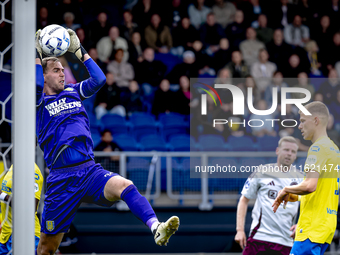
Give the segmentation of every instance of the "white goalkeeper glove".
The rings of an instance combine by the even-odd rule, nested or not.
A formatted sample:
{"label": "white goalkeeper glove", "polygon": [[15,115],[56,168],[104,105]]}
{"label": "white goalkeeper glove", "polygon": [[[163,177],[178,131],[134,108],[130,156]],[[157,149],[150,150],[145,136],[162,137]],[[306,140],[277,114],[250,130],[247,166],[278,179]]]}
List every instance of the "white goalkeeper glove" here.
{"label": "white goalkeeper glove", "polygon": [[36,58],[40,58],[38,59],[42,60],[42,50],[41,46],[39,42],[41,30],[40,28],[36,33],[35,36],[35,42],[36,54]]}
{"label": "white goalkeeper glove", "polygon": [[87,52],[82,46],[77,35],[76,34],[72,29],[67,29],[68,34],[69,32],[70,38],[70,45],[68,51],[75,54],[77,58],[83,62],[84,60],[84,55],[88,53]]}

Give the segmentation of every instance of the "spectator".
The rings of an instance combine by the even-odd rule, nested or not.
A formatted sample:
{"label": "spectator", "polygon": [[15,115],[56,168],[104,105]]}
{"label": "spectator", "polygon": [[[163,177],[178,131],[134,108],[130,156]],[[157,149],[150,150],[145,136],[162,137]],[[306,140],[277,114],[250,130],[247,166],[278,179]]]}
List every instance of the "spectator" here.
{"label": "spectator", "polygon": [[151,17],[150,25],[148,25],[145,29],[145,38],[146,44],[157,52],[164,53],[168,53],[169,51],[172,47],[172,37],[169,28],[162,23],[159,14],[153,14]]}
{"label": "spectator", "polygon": [[143,1],[138,1],[138,3],[133,7],[132,12],[135,22],[137,23],[141,31],[144,31],[145,28],[150,21],[151,20],[151,16],[157,11],[157,7],[154,5],[158,2],[154,1],[148,0],[141,0]]}
{"label": "spectator", "polygon": [[167,11],[163,14],[165,14],[163,19],[164,19],[165,26],[166,25],[171,28],[175,28],[179,26],[181,24],[181,20],[185,17],[188,17],[187,6],[186,2],[182,0],[171,0],[171,3],[169,7],[168,4],[165,8]]}
{"label": "spectator", "polygon": [[174,94],[175,93],[170,90],[170,84],[168,80],[167,79],[163,79],[160,84],[158,89],[155,93],[154,101],[152,107],[152,115],[153,113],[156,117],[157,116],[161,113],[167,113],[171,112],[173,107],[174,101]]}
{"label": "spectator", "polygon": [[106,83],[100,90],[97,94],[96,99],[95,106],[95,110],[96,116],[98,120],[104,115],[108,113],[115,114],[125,117],[126,113],[125,109],[120,103],[120,97],[121,89],[116,85],[114,76],[112,73],[108,72],[106,75]]}
{"label": "spectator", "polygon": [[137,24],[133,22],[133,16],[131,12],[132,11],[126,10],[123,14],[123,22],[119,28],[120,32],[120,33],[124,39],[125,38],[127,41],[131,41],[133,33],[138,31],[138,26]]}
{"label": "spectator", "polygon": [[[257,85],[254,78],[250,75],[248,75],[245,79],[244,83],[242,83],[238,84],[238,86],[243,92],[243,96],[244,94],[245,98],[248,98],[248,89],[251,88],[252,90],[252,99],[253,105],[256,105],[261,99],[262,98],[261,93],[257,87]],[[245,105],[245,117],[248,117],[249,115],[249,110],[247,106],[248,105]],[[256,109],[258,109],[257,107]],[[245,103],[246,104],[246,101]]]}
{"label": "spectator", "polygon": [[[287,83],[284,82],[282,73],[278,71],[276,71],[273,76],[272,82],[271,83],[266,89],[264,94],[264,98],[268,105],[270,106],[272,105],[273,89],[274,88],[278,89],[277,90],[277,100],[278,104],[281,104],[281,89],[284,87],[288,87]],[[288,94],[287,93],[286,98],[290,98],[290,94]]]}
{"label": "spectator", "polygon": [[[122,151],[118,144],[113,141],[113,137],[111,131],[107,129],[105,129],[101,134],[101,141],[94,149],[94,151],[112,152],[116,151]],[[96,157],[96,161],[102,165],[106,169],[112,172],[119,173],[119,161],[120,157],[121,156],[117,155],[116,156],[104,157]]]}
{"label": "spectator", "polygon": [[[293,87],[298,87],[306,89],[311,92],[311,98],[315,98],[314,97],[315,90],[313,85],[309,83],[308,77],[307,73],[303,72],[302,72],[298,74],[297,79],[298,80],[298,84]],[[291,93],[291,97],[294,99],[298,99],[303,98],[306,96],[302,93]]]}
{"label": "spectator", "polygon": [[259,58],[258,56],[259,61],[255,62],[251,67],[251,72],[250,70],[251,75],[255,78],[258,88],[261,92],[261,93],[265,91],[270,82],[271,78],[272,78],[274,73],[277,69],[276,65],[273,63],[268,61],[269,57],[267,50],[263,49],[262,48],[259,52]]}
{"label": "spectator", "polygon": [[[266,119],[271,119],[273,118],[272,114],[263,115],[259,115],[251,114],[250,116],[250,120],[248,121],[252,121],[253,128],[251,126],[252,134],[257,137],[261,137],[265,135],[272,136],[276,136],[276,133],[270,121],[266,121]],[[256,105],[256,109],[259,110],[266,110],[268,109],[267,104],[265,100],[259,100]]]}
{"label": "spectator", "polygon": [[336,93],[336,100],[331,103],[329,107],[330,112],[333,114],[334,118],[335,126],[337,131],[339,132],[340,128],[340,91],[339,89]]}
{"label": "spectator", "polygon": [[121,92],[121,99],[122,103],[126,110],[127,115],[130,116],[134,113],[137,112],[142,112],[143,110],[143,101],[139,87],[138,83],[134,80],[132,80],[129,85],[129,89]]}
{"label": "spectator", "polygon": [[188,17],[184,17],[181,21],[179,25],[172,30],[173,46],[174,46],[171,51],[173,55],[183,56],[182,55],[185,50],[192,50],[193,45],[194,41],[198,40],[199,38],[199,34],[197,30],[190,24],[190,20]]}
{"label": "spectator", "polygon": [[226,37],[224,32],[221,26],[217,23],[216,22],[214,14],[211,11],[207,16],[206,22],[205,23],[201,25],[200,32],[200,38],[203,43],[205,52],[210,56],[213,56],[215,53],[219,48],[219,43],[221,39]]}
{"label": "spectator", "polygon": [[183,54],[183,63],[181,63],[175,66],[172,70],[167,76],[167,78],[170,82],[172,84],[178,84],[178,82],[181,76],[194,77],[198,77],[198,65],[196,62],[195,54],[191,51],[185,51]]}
{"label": "spectator", "polygon": [[285,42],[283,37],[283,33],[281,29],[276,29],[274,32],[273,36],[273,40],[269,42],[266,46],[269,54],[269,60],[277,65],[278,69],[282,71],[288,61],[289,57],[292,53],[292,47]]}
{"label": "spectator", "polygon": [[330,105],[331,103],[336,101],[337,93],[337,92],[340,88],[340,85],[338,76],[336,71],[334,68],[330,70],[328,74],[328,80],[321,84],[321,86],[318,91],[318,92],[322,94],[323,98],[323,102],[327,105]]}
{"label": "spectator", "polygon": [[[217,84],[232,84],[232,79],[230,71],[228,68],[223,68],[219,70],[217,74],[217,78],[216,78],[214,83]],[[219,91],[219,94],[221,98],[222,102],[223,105],[228,104],[229,104],[233,101],[233,97],[230,91],[231,90],[226,90],[224,89]]]}
{"label": "spectator", "polygon": [[333,42],[325,48],[324,47],[323,53],[322,55],[326,56],[325,60],[326,60],[324,65],[326,64],[328,71],[336,65],[334,64],[340,60],[340,32],[336,32],[333,36]]}
{"label": "spectator", "polygon": [[[294,113],[293,108],[291,104],[287,104],[286,107],[286,114],[284,117],[285,121],[284,123],[284,127],[282,124],[278,124],[278,122],[277,121],[274,125],[274,129],[277,131],[278,131],[280,137],[282,137],[292,135],[294,134],[294,127],[298,122],[298,118],[296,114]],[[280,119],[282,118],[281,111],[278,111],[277,116],[276,114],[275,119]],[[278,108],[282,108],[280,104]]]}
{"label": "spectator", "polygon": [[136,68],[139,62],[140,64],[143,60],[143,52],[146,47],[142,42],[141,40],[141,36],[139,32],[135,32],[132,34],[131,41],[130,43],[129,41],[129,62],[134,66],[132,67]]}
{"label": "spectator", "polygon": [[312,40],[306,43],[306,45],[305,50],[307,51],[307,55],[309,62],[310,71],[313,76],[322,76],[321,68],[321,64],[319,61],[319,56],[318,51],[319,53],[319,48],[317,44],[314,40]]}
{"label": "spectator", "polygon": [[112,60],[115,55],[115,51],[120,48],[124,50],[124,61],[127,61],[129,57],[127,41],[123,38],[119,36],[119,32],[118,27],[114,26],[110,28],[109,32],[109,36],[104,37],[100,39],[96,46],[98,54],[99,59],[103,62],[108,64],[111,58]]}
{"label": "spectator", "polygon": [[320,5],[324,8],[323,13],[328,14],[331,20],[331,23],[335,24],[339,24],[340,20],[340,13],[339,8],[340,8],[339,4],[339,0],[330,0],[328,1],[322,5]]}
{"label": "spectator", "polygon": [[245,63],[243,59],[242,54],[240,51],[233,51],[231,57],[231,62],[228,63],[225,67],[229,69],[233,78],[244,78],[249,75],[249,71],[248,67]]}
{"label": "spectator", "polygon": [[190,82],[187,76],[181,76],[179,80],[180,89],[174,93],[174,97],[173,102],[177,102],[173,105],[173,111],[184,115],[189,115],[190,113],[190,105],[191,97],[190,86]]}
{"label": "spectator", "polygon": [[296,46],[305,47],[305,43],[309,41],[310,38],[309,29],[308,27],[302,24],[301,17],[300,15],[295,15],[294,18],[293,23],[288,25],[284,28],[284,37],[286,42],[291,45]]}
{"label": "spectator", "polygon": [[233,3],[229,2],[230,1],[219,0],[215,0],[215,4],[212,7],[212,12],[214,13],[216,20],[217,23],[221,25],[224,30],[229,24],[230,24],[234,21],[234,17],[236,12],[236,8]]}
{"label": "spectator", "polygon": [[299,0],[298,4],[297,5],[297,13],[299,13],[302,19],[303,24],[311,28],[314,27],[316,22],[315,22],[319,17],[318,9],[318,5],[317,5],[310,0]]}
{"label": "spectator", "polygon": [[67,29],[69,28],[75,31],[76,30],[82,26],[80,24],[76,24],[74,23],[75,15],[71,12],[65,12],[63,18],[65,23],[60,26],[62,26]]}
{"label": "spectator", "polygon": [[226,64],[226,60],[232,59],[231,58],[231,52],[229,46],[229,42],[227,38],[222,38],[219,43],[219,48],[212,59],[212,63],[211,64],[212,66],[215,70],[217,72]]}
{"label": "spectator", "polygon": [[48,10],[47,8],[43,6],[39,9],[39,13],[37,19],[37,29],[42,29],[47,26],[51,24],[49,15]]}
{"label": "spectator", "polygon": [[[81,11],[80,4],[75,2],[71,0],[61,0],[57,2],[57,3],[50,14],[54,15],[52,24],[62,24],[63,22],[64,15],[66,12],[70,12],[74,14],[75,19],[75,23],[80,23],[84,20]],[[47,1],[42,1],[45,2]],[[48,2],[51,3],[53,2]]]}
{"label": "spectator", "polygon": [[296,8],[294,4],[287,3],[290,1],[288,0],[280,0],[280,4],[276,5],[271,9],[269,13],[270,17],[269,18],[270,22],[268,23],[272,24],[272,28],[283,28],[285,27],[293,21],[294,16],[296,13]]}
{"label": "spectator", "polygon": [[125,61],[123,61],[124,56],[124,52],[123,49],[118,49],[116,50],[115,59],[107,65],[107,70],[110,72],[114,75],[116,84],[119,88],[126,88],[128,87],[131,80],[133,80],[135,75],[134,72],[133,66]]}
{"label": "spectator", "polygon": [[166,71],[166,67],[162,62],[154,60],[154,50],[151,48],[146,48],[144,51],[143,56],[144,60],[140,63],[138,65],[136,69],[136,79],[139,84],[142,84],[142,90],[144,94],[146,97],[150,97],[149,100],[153,99],[151,97],[155,89],[157,88],[163,78]]}
{"label": "spectator", "polygon": [[90,56],[97,64],[103,71],[105,74],[107,71],[107,64],[101,61],[98,57],[98,53],[96,48],[90,48],[88,52],[88,53]]}
{"label": "spectator", "polygon": [[87,37],[84,29],[80,27],[81,28],[76,29],[75,31],[77,35],[82,46],[87,50],[89,50],[91,46],[91,45]]}
{"label": "spectator", "polygon": [[96,45],[100,39],[108,35],[110,30],[111,26],[107,19],[107,14],[103,11],[102,11],[97,15],[97,19],[89,23],[89,38],[92,44]]}
{"label": "spectator", "polygon": [[188,14],[192,25],[197,29],[199,29],[202,24],[206,22],[207,15],[211,12],[211,9],[204,5],[205,0],[195,0],[194,3],[190,4],[188,8]]}
{"label": "spectator", "polygon": [[265,45],[261,42],[256,39],[256,32],[253,27],[249,27],[246,31],[246,37],[247,39],[240,44],[240,49],[242,53],[245,63],[250,67],[257,61],[260,49],[265,49]]}
{"label": "spectator", "polygon": [[267,27],[267,16],[264,14],[260,14],[258,18],[258,28],[256,28],[257,38],[257,39],[265,44],[269,43],[272,40],[273,36],[273,29]]}
{"label": "spectator", "polygon": [[314,101],[317,101],[324,102],[323,97],[324,96],[320,93],[318,92],[314,94]]}
{"label": "spectator", "polygon": [[[308,68],[307,68],[301,63],[300,58],[297,54],[293,54],[289,57],[288,64],[283,70],[282,68],[282,72],[285,78],[296,78],[299,73],[304,72],[309,73]],[[289,85],[291,86],[292,84],[290,83]]]}
{"label": "spectator", "polygon": [[246,32],[246,27],[244,24],[244,15],[242,11],[241,10],[237,10],[235,14],[234,21],[228,25],[225,31],[227,37],[230,43],[232,50],[238,50],[239,46],[239,45],[246,37],[245,38]]}
{"label": "spectator", "polygon": [[262,9],[260,5],[260,1],[258,0],[251,0],[249,1],[241,1],[238,5],[238,9],[240,9],[243,11],[245,18],[245,23],[247,27],[251,26],[255,28],[259,27],[258,26],[257,22],[258,16],[262,13],[263,13]]}
{"label": "spectator", "polygon": [[330,139],[339,147],[340,143],[340,137],[339,132],[335,129],[334,128],[334,118],[332,114],[330,114],[329,117],[327,125],[327,134]]}

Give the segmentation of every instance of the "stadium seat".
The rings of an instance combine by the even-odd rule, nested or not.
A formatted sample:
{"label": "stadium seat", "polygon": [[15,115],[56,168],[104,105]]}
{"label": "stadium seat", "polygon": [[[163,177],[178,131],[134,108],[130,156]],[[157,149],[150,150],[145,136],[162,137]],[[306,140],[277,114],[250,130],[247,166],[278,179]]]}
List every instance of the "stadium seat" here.
{"label": "stadium seat", "polygon": [[197,157],[193,157],[191,158],[184,158],[182,162],[182,166],[183,172],[181,176],[180,182],[183,187],[184,191],[193,192],[202,190],[201,189],[201,179],[199,178],[191,178],[190,175],[190,171],[191,167],[193,172],[194,171],[193,167],[202,165],[201,164],[201,159]]}
{"label": "stadium seat", "polygon": [[140,141],[142,151],[154,151],[152,150],[161,151],[168,151],[169,148],[168,147],[162,137],[156,134],[152,134],[144,136],[143,136]]}
{"label": "stadium seat", "polygon": [[246,136],[238,137],[233,136],[229,136],[228,139],[228,145],[232,151],[256,151],[257,149],[257,148],[253,141],[250,137]]}
{"label": "stadium seat", "polygon": [[138,113],[130,116],[131,130],[135,137],[137,141],[140,141],[141,137],[146,135],[153,134],[157,134],[158,132],[158,126],[155,120],[155,116],[151,114],[145,113]]}
{"label": "stadium seat", "polygon": [[257,140],[258,150],[261,151],[275,151],[278,146],[278,141],[281,139],[278,137],[268,136],[264,136],[262,137],[258,137]]}
{"label": "stadium seat", "polygon": [[128,133],[128,126],[125,120],[122,116],[114,114],[105,114],[100,120],[102,124],[104,129],[109,129],[112,133],[114,135],[123,133],[126,134]]}
{"label": "stadium seat", "polygon": [[113,139],[119,146],[120,147],[121,147],[123,151],[138,151],[139,149],[138,143],[136,141],[131,135],[125,134],[119,134],[115,136],[114,135]]}
{"label": "stadium seat", "polygon": [[161,114],[159,115],[159,119],[161,131],[163,138],[167,141],[169,141],[169,139],[172,135],[181,134],[189,134],[189,124],[186,120],[186,116],[184,115],[173,113],[169,113],[171,114]]}
{"label": "stadium seat", "polygon": [[198,142],[201,147],[201,150],[204,151],[226,151],[227,149],[225,145],[225,141],[223,136],[217,135],[201,135],[198,140],[200,142]]}
{"label": "stadium seat", "polygon": [[160,61],[166,65],[167,69],[165,74],[168,74],[174,67],[176,65],[182,62],[181,61],[178,57],[177,57],[169,53],[166,54],[162,53],[156,53],[155,56],[155,60],[156,60]]}
{"label": "stadium seat", "polygon": [[[148,176],[150,167],[150,161],[142,158],[140,158],[132,157],[127,164],[127,176],[129,180],[133,181],[134,185],[138,188],[138,190],[143,192],[146,191],[147,184],[148,180]],[[155,177],[154,175],[152,186],[151,193],[153,193],[155,189]]]}
{"label": "stadium seat", "polygon": [[[190,151],[192,145],[193,146],[195,146],[195,143],[194,138],[186,134],[180,134],[178,135],[174,135],[170,137],[169,142],[170,145],[173,151]],[[192,148],[194,149],[196,147]]]}

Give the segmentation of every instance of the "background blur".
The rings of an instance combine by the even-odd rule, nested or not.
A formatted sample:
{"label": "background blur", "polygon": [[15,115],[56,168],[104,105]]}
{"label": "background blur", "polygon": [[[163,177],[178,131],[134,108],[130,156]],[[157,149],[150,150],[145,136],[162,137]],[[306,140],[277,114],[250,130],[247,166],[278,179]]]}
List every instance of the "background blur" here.
{"label": "background blur", "polygon": [[[254,106],[258,109],[268,109],[272,103],[272,88],[277,88],[280,96],[281,87],[301,87],[310,90],[313,100],[323,101],[329,108],[332,116],[328,129],[329,137],[339,146],[340,116],[340,14],[339,0],[326,0],[321,2],[316,0],[238,0],[234,1],[212,0],[95,0],[66,0],[54,1],[38,1],[36,25],[39,30],[50,24],[57,24],[75,30],[83,46],[106,74],[107,81],[104,87],[94,96],[84,101],[91,123],[91,131],[96,153],[96,161],[106,169],[131,179],[142,193],[150,200],[161,222],[171,215],[179,215],[181,222],[180,229],[172,239],[168,247],[157,247],[149,230],[128,212],[124,204],[118,204],[109,209],[86,204],[79,209],[70,232],[66,235],[60,248],[60,253],[92,253],[213,252],[239,252],[241,248],[233,241],[236,227],[236,206],[245,178],[211,179],[190,179],[190,165],[202,163],[241,166],[276,162],[275,151],[279,138],[290,134],[298,140],[300,152],[296,164],[303,164],[310,142],[304,141],[297,127],[286,128],[278,125],[255,128],[225,125],[213,129],[211,120],[215,118],[232,119],[239,122],[256,118],[247,110],[243,117],[232,115],[232,96],[227,93],[221,95],[223,105],[216,105],[208,98],[208,113],[205,117],[200,114],[200,91],[190,86],[190,78],[207,79],[209,84],[226,83],[237,85],[246,94],[247,88],[252,86]],[[0,0],[5,16],[0,18],[0,103],[0,141],[1,149],[0,167],[3,172],[11,163],[11,86],[12,20],[11,1]],[[60,58],[65,69],[66,83],[75,83],[89,77],[86,69],[71,53]],[[288,107],[285,119],[298,120],[298,108]],[[280,118],[280,102],[276,112],[266,118]],[[248,232],[251,222],[249,207],[246,226]],[[289,98],[300,98],[300,94],[290,94]],[[39,150],[37,161],[43,164]],[[43,167],[46,180],[49,170]],[[189,126],[195,120],[195,126]]]}

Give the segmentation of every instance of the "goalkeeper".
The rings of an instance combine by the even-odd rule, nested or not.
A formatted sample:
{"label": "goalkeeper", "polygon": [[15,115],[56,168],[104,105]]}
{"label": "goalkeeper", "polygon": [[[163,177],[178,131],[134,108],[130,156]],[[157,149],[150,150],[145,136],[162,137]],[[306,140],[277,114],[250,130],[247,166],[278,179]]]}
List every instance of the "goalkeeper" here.
{"label": "goalkeeper", "polygon": [[[12,216],[11,199],[12,191],[13,169],[13,165],[11,167],[4,177],[2,183],[2,187],[0,195],[1,205],[1,219],[3,223],[0,236],[0,255],[6,255],[11,254],[12,246]],[[43,177],[39,168],[35,163],[35,182],[34,186],[35,192],[35,198],[36,210],[38,207],[41,195],[41,192],[43,184]],[[40,222],[35,212],[35,249],[37,249],[39,241],[40,233]]]}
{"label": "goalkeeper", "polygon": [[90,79],[74,84],[65,84],[64,68],[56,57],[42,58],[42,52],[39,42],[40,31],[37,32],[36,38],[37,106],[37,130],[38,142],[44,153],[45,160],[50,171],[47,181],[47,189],[42,217],[42,224],[40,241],[38,246],[37,255],[52,254],[56,251],[65,233],[69,228],[77,209],[82,202],[93,203],[103,206],[111,206],[115,201],[124,200],[133,214],[149,227],[154,235],[155,242],[159,245],[166,245],[172,234],[178,229],[179,223],[178,217],[174,216],[164,223],[159,223],[154,211],[146,198],[141,195],[131,181],[104,169],[94,161],[93,144],[91,137],[89,119],[82,101],[93,95],[104,85],[106,80],[103,72],[90,57],[81,45],[77,36],[73,30],[68,29],[70,36],[70,46],[68,51],[75,54],[78,59],[85,65],[90,75]]}

